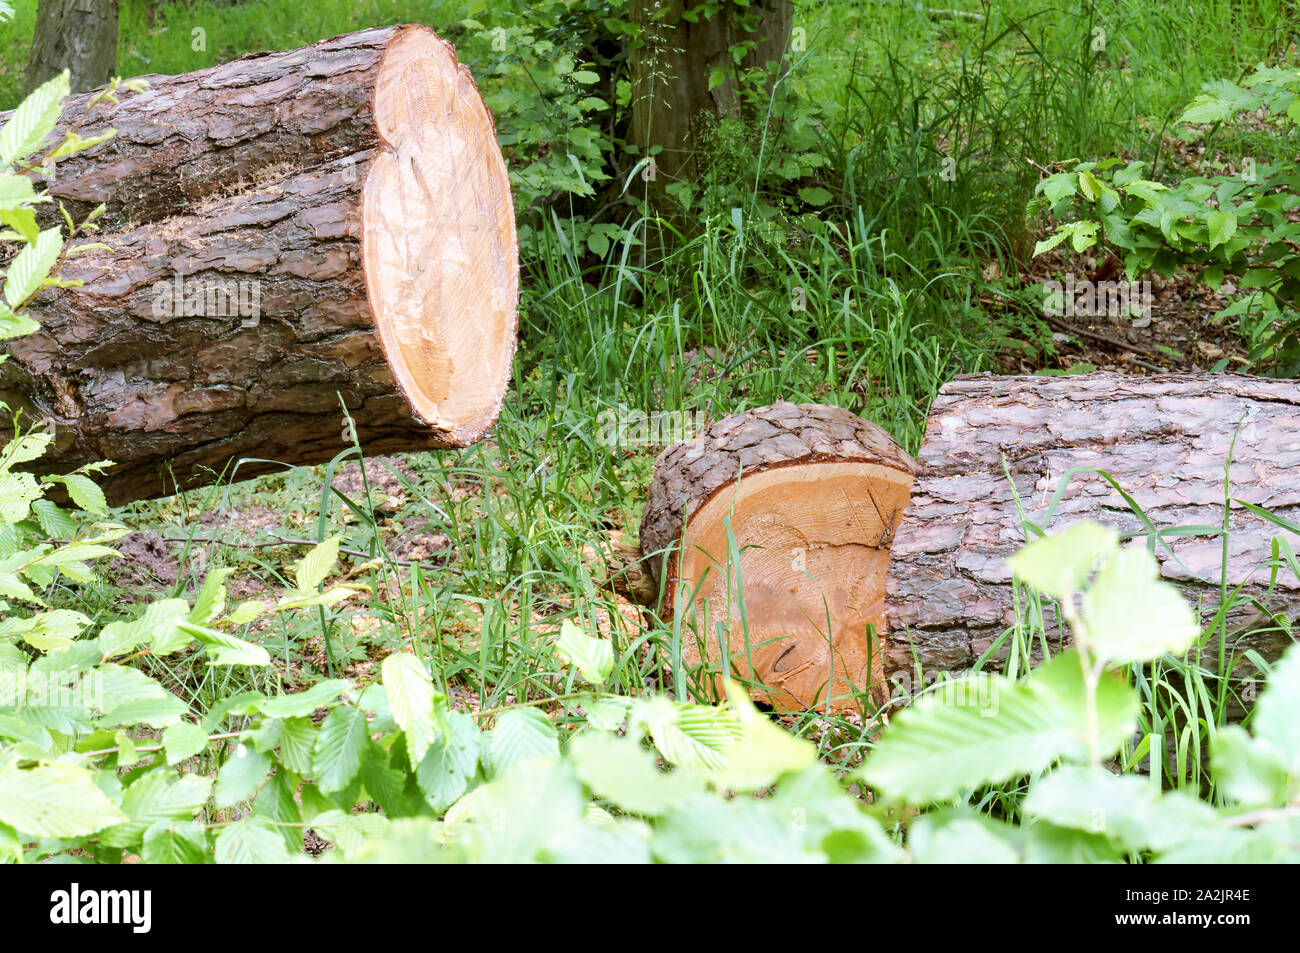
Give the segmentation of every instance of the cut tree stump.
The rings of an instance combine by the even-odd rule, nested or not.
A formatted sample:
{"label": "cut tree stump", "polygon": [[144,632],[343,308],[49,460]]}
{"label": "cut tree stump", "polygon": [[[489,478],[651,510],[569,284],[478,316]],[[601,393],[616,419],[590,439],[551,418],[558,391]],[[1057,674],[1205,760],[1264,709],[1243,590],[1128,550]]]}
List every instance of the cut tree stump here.
{"label": "cut tree stump", "polygon": [[856,706],[869,685],[882,682],[881,657],[867,626],[884,633],[884,587],[890,540],[913,479],[915,463],[883,430],[838,407],[781,403],[718,420],[693,439],[668,447],[657,461],[640,529],[642,551],[664,599],[661,611],[680,625],[684,663],[691,669],[707,658],[701,683],[717,693],[727,673],[749,682],[754,697],[782,709]]}
{"label": "cut tree stump", "polygon": [[[886,670],[912,671],[915,656],[926,673],[969,669],[1015,619],[1011,574],[1005,560],[1027,541],[1011,485],[1030,519],[1039,525],[1061,481],[1072,468],[1103,469],[1133,498],[1156,528],[1223,525],[1224,467],[1231,451],[1231,494],[1300,525],[1300,384],[1225,374],[1135,376],[1101,373],[1066,377],[963,376],[943,387],[931,410],[910,503],[896,531],[888,577]],[[1204,534],[1166,537],[1155,549],[1163,577],[1178,584],[1206,620],[1218,609],[1222,538]],[[1261,599],[1268,588],[1271,542],[1279,535],[1300,551],[1300,539],[1236,504],[1231,511],[1227,582]],[[1047,530],[1051,534],[1081,520],[1097,520],[1126,533],[1143,533],[1146,527],[1111,484],[1096,472],[1074,472]],[[1229,619],[1237,653],[1249,648],[1275,659],[1292,638],[1270,621],[1269,612],[1284,612],[1293,620],[1300,611],[1300,584],[1289,569],[1281,571],[1266,610],[1247,611]],[[1006,645],[991,655],[993,669],[1005,658]],[[1217,666],[1217,644],[1209,652],[1204,662]]]}
{"label": "cut tree stump", "polygon": [[[101,458],[117,462],[100,482],[113,504],[208,482],[241,456],[303,465],[327,460],[357,439],[367,454],[464,446],[481,438],[497,417],[506,390],[515,343],[518,284],[517,244],[509,180],[490,114],[451,46],[424,27],[404,26],[347,35],[292,52],[260,54],[180,77],[152,77],[148,92],[127,95],[81,129],[83,137],[111,124],[119,134],[90,152],[59,162],[49,189],[80,216],[100,201],[108,205],[97,240],[111,247],[72,257],[61,275],[84,285],[43,291],[29,312],[43,326],[38,333],[8,342],[9,360],[0,365],[0,398],[53,425],[58,436],[50,454],[33,465],[44,472],[66,471]],[[69,99],[64,124],[76,121],[86,110],[86,96]],[[275,462],[241,464],[240,477],[273,469]]]}

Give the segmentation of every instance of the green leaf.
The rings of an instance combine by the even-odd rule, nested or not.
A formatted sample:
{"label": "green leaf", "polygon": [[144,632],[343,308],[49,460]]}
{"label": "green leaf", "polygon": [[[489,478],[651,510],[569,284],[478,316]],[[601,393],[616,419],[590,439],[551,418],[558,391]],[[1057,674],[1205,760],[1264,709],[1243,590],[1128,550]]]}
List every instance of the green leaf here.
{"label": "green leaf", "polygon": [[339,537],[331,537],[317,545],[307,553],[295,569],[296,588],[301,592],[309,592],[315,590],[325,579],[333,569],[337,561],[340,542]]}
{"label": "green leaf", "polygon": [[[0,210],[6,211],[18,209],[20,205],[31,202],[36,198],[31,179],[24,175],[4,173],[0,173]],[[28,236],[29,241],[34,240],[35,234]]]}
{"label": "green leaf", "polygon": [[414,815],[417,811],[417,801],[407,796],[406,782],[409,774],[390,765],[387,751],[376,742],[371,741],[363,753],[360,775],[367,797],[378,804],[386,816],[393,818]]}
{"label": "green leaf", "polygon": [[1086,199],[1091,202],[1096,202],[1103,192],[1103,187],[1091,171],[1079,171],[1077,174],[1079,185],[1079,190]]}
{"label": "green leaf", "polygon": [[521,761],[538,757],[556,758],[559,754],[558,738],[554,727],[545,714],[532,707],[522,707],[507,710],[497,717],[495,725],[486,735],[487,742],[485,764],[490,777],[500,776],[509,766]]}
{"label": "green leaf", "polygon": [[1109,663],[1143,662],[1157,658],[1166,652],[1181,655],[1199,638],[1200,628],[1196,614],[1172,585],[1158,579],[1159,568],[1154,556],[1143,546],[1133,546],[1118,550],[1101,569],[1082,598],[1082,615],[1094,657]]}
{"label": "green leaf", "polygon": [[711,774],[711,779],[718,788],[737,792],[758,790],[773,785],[781,776],[798,773],[818,761],[816,746],[781,729],[755,708],[746,691],[729,678],[726,684],[727,695],[740,723],[743,733],[738,743],[726,749],[724,766]]}
{"label": "green leaf", "polygon": [[829,190],[819,187],[806,187],[797,189],[797,193],[802,202],[815,207],[822,207],[831,202],[834,196]]}
{"label": "green leaf", "polygon": [[125,814],[96,787],[92,773],[74,764],[59,762],[22,770],[12,763],[0,770],[0,820],[27,837],[78,837],[85,836],[127,819]]}
{"label": "green leaf", "polygon": [[455,802],[468,790],[469,782],[477,772],[482,735],[472,717],[462,712],[448,713],[446,727],[439,741],[430,746],[418,768],[417,779],[427,801],[435,811],[444,811]]}
{"label": "green leaf", "polygon": [[189,710],[183,701],[169,693],[165,697],[135,699],[122,703],[100,717],[96,723],[102,727],[122,726],[127,727],[142,724],[157,728],[164,728],[180,721]]}
{"label": "green leaf", "polygon": [[59,478],[66,488],[70,497],[77,506],[86,511],[96,515],[104,515],[107,511],[107,503],[103,492],[88,476],[73,473],[65,475]]}
{"label": "green leaf", "polygon": [[63,243],[61,230],[55,227],[40,231],[35,242],[25,246],[8,265],[4,290],[4,299],[11,308],[18,308],[26,299],[40,288],[57,262]]}
{"label": "green leaf", "polygon": [[225,580],[234,570],[233,566],[210,570],[197,596],[193,610],[189,613],[188,621],[201,625],[208,625],[219,615],[224,608],[227,596]]}
{"label": "green leaf", "polygon": [[165,656],[185,648],[193,641],[191,635],[181,629],[179,625],[191,611],[184,599],[165,599],[150,604],[140,618],[133,624],[149,643],[153,653],[158,656]]}
{"label": "green leaf", "polygon": [[1219,729],[1212,742],[1211,766],[1216,789],[1231,801],[1246,807],[1263,807],[1283,805],[1286,801],[1290,786],[1287,769],[1277,751],[1268,743],[1260,739],[1253,739],[1240,725],[1228,725]]}
{"label": "green leaf", "polygon": [[318,683],[302,692],[277,696],[259,701],[258,707],[267,717],[288,718],[310,715],[319,708],[336,704],[341,693],[351,688],[351,682],[341,679],[330,679]]}
{"label": "green leaf", "polygon": [[[8,227],[13,232],[0,232],[3,240],[11,240],[16,236],[29,244],[37,241],[39,236],[39,227],[34,211],[29,208],[16,208],[10,209],[0,208],[0,224]],[[0,317],[14,314],[10,309],[6,308],[0,313]]]}
{"label": "green leaf", "polygon": [[587,634],[570,619],[564,619],[561,625],[561,632],[556,642],[556,649],[562,660],[576,667],[584,679],[594,686],[601,686],[612,670],[614,662],[613,649],[607,640]]}
{"label": "green leaf", "polygon": [[1024,811],[1031,817],[1043,819],[1056,825],[1105,836],[1126,851],[1167,850],[1201,835],[1216,824],[1216,815],[1212,807],[1197,799],[1178,792],[1163,794],[1152,788],[1148,780],[1134,775],[1117,776],[1101,768],[1066,766],[1035,781],[1024,803]]}
{"label": "green leaf", "polygon": [[1018,862],[1019,856],[1014,844],[1015,830],[990,819],[974,815],[965,810],[955,810],[923,815],[909,825],[908,846],[914,863],[945,864],[1008,864]]}
{"label": "green leaf", "polygon": [[197,754],[206,748],[208,741],[207,733],[199,726],[189,721],[182,721],[168,727],[163,734],[163,743],[168,765],[175,765]]}
{"label": "green leaf", "polygon": [[762,801],[746,798],[724,800],[712,795],[700,795],[675,807],[656,826],[652,848],[657,860],[666,863],[798,863],[824,862],[826,858],[819,848],[804,843],[790,817],[783,811],[778,811]]}
{"label": "green leaf", "polygon": [[1300,649],[1292,645],[1273,668],[1266,689],[1258,700],[1253,725],[1256,738],[1268,744],[1278,754],[1291,777],[1300,779]]}
{"label": "green leaf", "polygon": [[32,502],[42,497],[42,492],[33,475],[29,473],[0,472],[0,523],[11,524],[19,522],[27,517]]}
{"label": "green leaf", "polygon": [[475,789],[448,811],[445,828],[452,842],[462,847],[471,861],[482,863],[516,863],[534,860],[547,842],[562,837],[571,826],[583,823],[586,806],[582,788],[568,763],[553,758],[527,757],[513,763],[491,782]]}
{"label": "green leaf", "polygon": [[331,710],[318,731],[314,756],[314,770],[318,784],[322,792],[329,793],[342,790],[356,777],[359,770],[361,755],[368,740],[365,716],[357,709],[350,707],[342,707]]}
{"label": "green leaf", "polygon": [[1231,238],[1236,231],[1238,224],[1236,214],[1231,211],[1224,211],[1220,210],[1210,212],[1207,219],[1207,227],[1209,234],[1209,247],[1212,251],[1216,246],[1224,244]]}
{"label": "green leaf", "polygon": [[1007,560],[1008,565],[1019,579],[1059,602],[1065,601],[1081,589],[1099,563],[1112,555],[1119,547],[1117,531],[1092,522],[1080,522],[1057,534],[1044,536],[1031,541]]}
{"label": "green leaf", "polygon": [[211,861],[205,830],[201,825],[170,820],[160,820],[150,827],[144,835],[141,857],[148,864],[203,864]]}
{"label": "green leaf", "polygon": [[578,700],[587,721],[591,726],[601,730],[616,731],[621,727],[627,716],[633,700],[625,696],[585,696]]}
{"label": "green leaf", "polygon": [[32,511],[42,530],[49,537],[64,539],[72,537],[77,531],[77,524],[69,512],[52,501],[47,499],[39,499],[32,502]]}
{"label": "green leaf", "polygon": [[62,100],[69,95],[69,71],[63,72],[44,83],[25,98],[0,130],[0,168],[13,165],[17,159],[24,157],[35,151],[54,129],[60,116]]}
{"label": "green leaf", "polygon": [[1042,193],[1053,205],[1065,198],[1072,195],[1077,191],[1078,179],[1074,173],[1064,172],[1051,175],[1037,184],[1035,191]]}
{"label": "green leaf", "polygon": [[209,663],[214,666],[230,665],[266,666],[270,664],[270,657],[264,648],[231,635],[191,623],[182,621],[177,624],[180,630],[202,643],[209,658]]}
{"label": "green leaf", "polygon": [[724,765],[727,751],[743,738],[743,729],[736,714],[728,708],[677,703],[661,697],[635,701],[628,720],[637,728],[648,731],[657,748],[666,760],[675,765],[712,771],[719,771]]}
{"label": "green leaf", "polygon": [[265,781],[271,767],[271,757],[239,743],[232,755],[221,768],[218,774],[215,792],[215,802],[218,807],[231,807],[252,797]]}
{"label": "green leaf", "polygon": [[275,827],[263,818],[254,816],[245,818],[223,829],[216,839],[214,854],[217,864],[281,864],[289,862],[291,858],[283,838]]}
{"label": "green leaf", "polygon": [[53,653],[70,647],[73,642],[90,623],[89,617],[73,610],[58,609],[39,613],[26,619],[10,618],[6,622],[4,630],[6,634],[17,634],[26,642],[42,652]]}
{"label": "green leaf", "polygon": [[138,843],[149,828],[159,821],[191,821],[206,802],[211,784],[210,778],[199,775],[185,775],[177,780],[169,769],[154,769],[135,780],[122,793],[122,808],[130,819],[104,832],[100,839],[105,844],[118,847],[131,847]]}
{"label": "green leaf", "polygon": [[312,770],[313,756],[317,732],[315,725],[306,717],[293,717],[283,720],[279,742],[281,763],[290,770],[300,774],[307,774]]}
{"label": "green leaf", "polygon": [[433,719],[434,689],[427,668],[413,655],[400,652],[385,657],[382,666],[382,683],[387,691],[393,717],[406,736],[408,753],[412,769],[418,768],[437,732]]}
{"label": "green leaf", "polygon": [[569,753],[578,776],[596,796],[611,802],[626,812],[652,817],[660,815],[701,792],[703,785],[699,774],[680,772],[665,774],[656,767],[654,756],[633,738],[623,738],[604,732],[586,732],[573,739],[569,747]]}
{"label": "green leaf", "polygon": [[[1082,762],[1088,758],[1085,688],[1079,655],[1068,650],[1035,670],[1023,681],[991,676],[972,685],[966,678],[913,704],[889,725],[875,749],[869,755],[862,775],[892,800],[923,803],[945,800],[987,783],[995,784],[1044,770],[1060,758]],[[1136,695],[1122,678],[1106,673],[1098,686],[1098,756],[1105,757],[1117,751],[1134,729],[1138,706]]]}

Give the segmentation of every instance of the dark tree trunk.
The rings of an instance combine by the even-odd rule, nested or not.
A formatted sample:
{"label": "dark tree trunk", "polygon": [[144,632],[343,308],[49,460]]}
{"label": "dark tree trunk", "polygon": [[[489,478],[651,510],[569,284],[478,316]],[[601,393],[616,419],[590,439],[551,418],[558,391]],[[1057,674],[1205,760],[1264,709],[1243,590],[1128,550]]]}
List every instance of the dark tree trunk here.
{"label": "dark tree trunk", "polygon": [[[643,157],[659,146],[649,193],[664,213],[674,206],[659,204],[665,186],[676,180],[698,181],[700,171],[693,159],[709,123],[725,116],[753,118],[745,108],[734,79],[736,74],[781,63],[789,45],[793,20],[793,4],[788,0],[760,0],[746,8],[743,17],[731,3],[712,16],[691,22],[682,15],[698,5],[688,0],[631,0],[630,19],[642,29],[641,41],[628,52],[632,89],[632,115],[629,139]],[[726,81],[710,90],[710,77],[719,69],[726,71]],[[737,65],[731,48],[752,43]]]}
{"label": "dark tree trunk", "polygon": [[[1074,466],[1105,470],[1136,501],[1156,528],[1223,525],[1224,467],[1234,438],[1231,495],[1269,509],[1294,524],[1300,523],[1300,384],[1223,374],[1136,376],[1101,373],[1066,377],[960,377],[944,387],[932,407],[910,502],[896,533],[889,572],[887,671],[912,670],[915,655],[926,672],[966,670],[1015,619],[1011,575],[1004,560],[1026,542],[1012,483],[1029,519],[1039,523],[1064,474]],[[1207,620],[1218,607],[1222,540],[1211,535],[1169,537],[1155,549],[1163,577],[1178,584]],[[1279,535],[1300,551],[1300,539],[1237,505],[1232,506],[1227,582],[1261,598],[1268,586],[1270,542]],[[1074,473],[1047,531],[1052,533],[1080,520],[1096,520],[1130,534],[1145,528],[1116,490],[1097,472]],[[1230,620],[1236,652],[1252,648],[1273,659],[1292,639],[1263,613],[1246,609]],[[1300,584],[1290,570],[1281,571],[1267,608],[1295,619],[1300,609]],[[1005,647],[993,656],[996,669],[1007,652]]]}
{"label": "dark tree trunk", "polygon": [[34,37],[26,78],[26,92],[30,92],[65,69],[70,70],[70,87],[72,92],[80,92],[105,84],[112,77],[115,70],[118,34],[119,0],[40,0]]}

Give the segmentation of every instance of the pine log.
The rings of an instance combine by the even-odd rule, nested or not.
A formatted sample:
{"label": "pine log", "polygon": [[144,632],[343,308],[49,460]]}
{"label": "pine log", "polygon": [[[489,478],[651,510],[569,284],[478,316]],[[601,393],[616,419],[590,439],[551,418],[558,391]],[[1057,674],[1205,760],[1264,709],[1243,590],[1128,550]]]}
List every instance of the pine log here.
{"label": "pine log", "polygon": [[[30,310],[42,330],[8,343],[9,360],[0,365],[0,398],[55,426],[55,450],[35,465],[44,472],[65,471],[100,458],[117,461],[101,482],[112,503],[153,496],[209,481],[237,458],[254,457],[294,464],[326,461],[356,439],[367,453],[465,446],[481,438],[496,419],[506,388],[515,344],[518,268],[511,193],[490,115],[451,47],[423,27],[399,27],[338,38],[298,51],[253,56],[186,76],[164,78],[106,115],[119,135],[83,158],[60,163],[50,191],[60,198],[109,203],[109,231],[94,238],[111,247],[70,258],[61,277],[84,281],[80,287],[45,290]],[[240,465],[241,478],[276,466],[257,462]],[[345,424],[340,397],[353,420]]]}
{"label": "pine log", "polygon": [[664,601],[660,610],[680,627],[684,665],[700,675],[698,684],[719,693],[724,674],[750,684],[752,697],[784,710],[859,705],[868,686],[882,682],[881,655],[873,633],[884,633],[884,588],[891,534],[908,499],[915,463],[883,430],[837,407],[783,402],[716,421],[693,439],[668,447],[658,458],[640,528],[641,548]]}
{"label": "pine log", "polygon": [[[1012,581],[1005,559],[1026,542],[1016,495],[1030,520],[1040,525],[1058,486],[1073,467],[1105,471],[1134,499],[1155,528],[1223,525],[1225,466],[1231,451],[1230,495],[1268,509],[1294,524],[1300,524],[1300,384],[1225,374],[1135,376],[1099,373],[1064,377],[961,376],[943,387],[930,413],[911,500],[896,531],[888,577],[886,670],[913,672],[914,660],[927,672],[968,670],[1015,620]],[[1222,538],[1204,534],[1166,537],[1155,547],[1163,577],[1178,584],[1207,621],[1218,610]],[[1231,508],[1227,582],[1264,601],[1272,539],[1282,537],[1300,551],[1300,539],[1235,503]],[[1071,475],[1047,532],[1058,532],[1076,521],[1095,520],[1132,535],[1147,532],[1142,521],[1104,477],[1086,469]],[[1236,652],[1251,648],[1272,659],[1292,640],[1268,615],[1280,611],[1295,619],[1300,608],[1300,583],[1289,569],[1281,571],[1268,603],[1230,615]],[[1003,644],[986,668],[998,668],[1007,651]],[[1217,665],[1217,643],[1203,662]]]}
{"label": "pine log", "polygon": [[470,102],[477,98],[467,72],[454,80],[454,51],[422,26],[397,26],[347,34],[291,51],[254,53],[207,69],[175,76],[148,74],[149,89],[140,94],[121,94],[118,104],[106,101],[86,112],[95,90],[68,97],[51,142],[61,141],[65,131],[75,127],[85,139],[113,130],[115,135],[100,146],[58,161],[53,181],[42,181],[53,199],[63,203],[77,221],[101,202],[107,207],[101,225],[111,230],[185,214],[211,196],[238,190],[238,184],[261,176],[268,167],[298,170],[376,148],[383,139],[377,112],[380,68],[390,51],[389,75],[419,47],[438,62],[437,70],[448,70],[446,81],[464,85]]}

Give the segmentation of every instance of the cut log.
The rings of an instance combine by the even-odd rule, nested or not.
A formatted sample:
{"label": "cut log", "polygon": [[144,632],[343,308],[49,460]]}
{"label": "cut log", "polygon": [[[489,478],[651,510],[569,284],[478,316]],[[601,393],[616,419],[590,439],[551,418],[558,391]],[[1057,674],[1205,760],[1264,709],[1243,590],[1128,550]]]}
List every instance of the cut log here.
{"label": "cut log", "polygon": [[684,665],[701,676],[699,684],[717,693],[726,674],[750,684],[753,697],[781,709],[858,707],[870,684],[881,682],[881,655],[872,631],[884,633],[884,584],[891,536],[911,486],[915,463],[883,430],[837,407],[780,403],[716,421],[693,439],[668,447],[657,461],[640,529],[642,551],[663,596],[662,613],[680,626]]}
{"label": "cut log", "polygon": [[[1027,541],[1012,486],[1030,520],[1039,524],[1061,482],[1074,467],[1106,471],[1136,502],[1156,528],[1223,525],[1224,469],[1231,451],[1231,496],[1265,507],[1293,524],[1300,523],[1300,384],[1225,374],[1134,376],[1100,373],[1065,377],[961,377],[942,388],[929,417],[912,498],[896,531],[888,580],[886,670],[913,672],[914,657],[925,672],[968,670],[1015,620],[1011,575],[1004,560]],[[1156,550],[1163,577],[1178,584],[1207,620],[1218,608],[1222,538],[1203,534],[1165,537]],[[1262,600],[1268,587],[1271,541],[1279,535],[1300,551],[1300,539],[1235,503],[1231,511],[1227,582]],[[1131,534],[1144,533],[1145,525],[1108,481],[1086,469],[1072,474],[1047,531],[1056,532],[1077,521],[1094,520]],[[1263,610],[1246,608],[1229,619],[1238,653],[1250,647],[1273,659],[1292,641]],[[1280,572],[1266,608],[1295,618],[1300,610],[1300,583],[1288,569]],[[1006,646],[990,655],[996,669],[1007,653]]]}
{"label": "cut log", "polygon": [[[68,97],[51,143],[61,140],[65,131],[74,127],[87,139],[115,129],[115,135],[98,147],[58,161],[54,181],[42,182],[78,221],[100,202],[107,206],[102,225],[110,230],[190,213],[195,205],[212,196],[239,191],[241,184],[264,176],[267,169],[298,170],[376,148],[382,141],[383,103],[393,101],[391,84],[405,85],[400,72],[423,55],[432,56],[447,83],[466,87],[469,103],[477,99],[469,74],[456,71],[454,50],[423,27],[401,26],[350,33],[297,50],[251,54],[215,67],[181,75],[146,75],[151,88],[140,94],[120,95],[120,103],[103,102],[86,114],[95,90]],[[381,91],[380,70],[387,56],[387,87]],[[415,75],[426,68],[414,65]]]}
{"label": "cut log", "polygon": [[[356,439],[368,454],[464,446],[481,438],[500,412],[514,351],[518,289],[517,246],[509,181],[490,115],[451,47],[423,27],[399,27],[330,40],[305,50],[254,56],[187,76],[155,79],[152,90],[129,98],[104,118],[119,128],[119,135],[83,158],[60,163],[51,191],[60,197],[109,202],[118,229],[95,237],[111,247],[72,257],[61,275],[84,285],[43,291],[30,310],[42,330],[8,343],[9,360],[0,365],[0,397],[55,427],[56,447],[34,466],[44,472],[65,471],[100,458],[117,461],[101,482],[111,502],[143,498],[210,481],[232,461],[247,456],[294,464],[326,461]],[[274,463],[241,464],[240,477],[267,471]]]}

